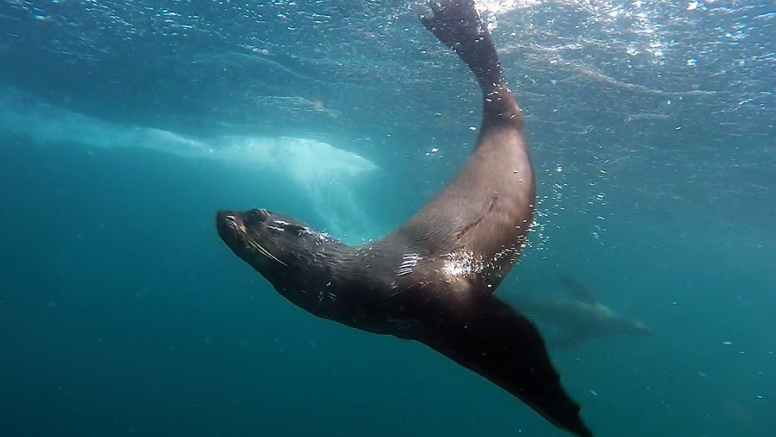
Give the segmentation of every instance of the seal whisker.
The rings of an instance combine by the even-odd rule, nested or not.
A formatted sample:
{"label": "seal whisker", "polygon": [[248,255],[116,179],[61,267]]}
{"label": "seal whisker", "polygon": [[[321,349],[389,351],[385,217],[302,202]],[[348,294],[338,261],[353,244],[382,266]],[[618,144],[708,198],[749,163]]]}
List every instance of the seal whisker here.
{"label": "seal whisker", "polygon": [[248,243],[254,250],[271,259],[285,266],[289,266],[288,265],[273,255],[265,248],[261,245],[255,241],[249,238]]}

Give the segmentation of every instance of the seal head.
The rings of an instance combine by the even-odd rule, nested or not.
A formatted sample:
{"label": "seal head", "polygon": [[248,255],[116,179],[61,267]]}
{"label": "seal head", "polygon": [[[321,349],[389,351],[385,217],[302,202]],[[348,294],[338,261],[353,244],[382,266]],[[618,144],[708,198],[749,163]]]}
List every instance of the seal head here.
{"label": "seal head", "polygon": [[299,220],[263,209],[253,209],[243,212],[222,210],[217,212],[216,220],[218,233],[222,240],[242,259],[273,284],[276,289],[284,295],[288,295],[288,290],[305,289],[313,287],[331,276],[333,271],[342,261],[346,253],[351,252],[351,248],[325,233],[319,232]]}
{"label": "seal head", "polygon": [[246,212],[232,211],[218,211],[216,219],[218,234],[227,245],[235,250],[236,254],[266,277],[274,275],[278,270],[296,271],[304,266],[330,246],[344,246],[339,242],[295,219],[263,209],[252,209]]}

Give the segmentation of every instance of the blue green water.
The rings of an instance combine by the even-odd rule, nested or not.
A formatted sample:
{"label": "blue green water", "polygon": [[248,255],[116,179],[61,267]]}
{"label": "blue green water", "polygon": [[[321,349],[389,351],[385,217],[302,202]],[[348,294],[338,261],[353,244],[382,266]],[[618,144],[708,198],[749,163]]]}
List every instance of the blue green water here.
{"label": "blue green water", "polygon": [[[564,435],[508,394],[419,344],[364,333],[313,317],[287,302],[218,240],[213,221],[216,208],[266,207],[299,218],[352,244],[382,236],[420,208],[461,166],[475,138],[480,112],[476,85],[463,65],[416,22],[419,4],[408,2],[187,2],[175,1],[89,2],[0,1],[0,436],[405,436]],[[596,340],[552,355],[568,390],[581,404],[583,415],[597,436],[771,436],[776,425],[776,221],[776,6],[767,2],[503,2],[480,2],[502,57],[506,76],[526,114],[541,199],[529,249],[498,292],[508,302],[511,293],[558,289],[557,276],[565,273],[585,283],[601,302],[656,329],[652,337]]]}

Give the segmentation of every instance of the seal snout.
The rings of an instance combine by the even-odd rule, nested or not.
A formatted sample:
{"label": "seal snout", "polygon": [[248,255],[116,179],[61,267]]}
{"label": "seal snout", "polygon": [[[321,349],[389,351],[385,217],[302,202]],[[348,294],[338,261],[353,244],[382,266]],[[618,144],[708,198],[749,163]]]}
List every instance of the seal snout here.
{"label": "seal snout", "polygon": [[224,210],[219,210],[216,214],[216,227],[219,235],[225,242],[228,239],[234,238],[235,234],[244,232],[244,227],[242,218],[239,212]]}
{"label": "seal snout", "polygon": [[221,224],[233,223],[238,221],[239,213],[234,211],[224,210],[218,210],[216,214],[216,223],[220,225]]}
{"label": "seal snout", "polygon": [[219,210],[216,214],[216,225],[219,236],[226,241],[242,238],[246,236],[249,230],[259,231],[270,217],[269,211],[265,209],[252,209],[246,212],[225,210]]}

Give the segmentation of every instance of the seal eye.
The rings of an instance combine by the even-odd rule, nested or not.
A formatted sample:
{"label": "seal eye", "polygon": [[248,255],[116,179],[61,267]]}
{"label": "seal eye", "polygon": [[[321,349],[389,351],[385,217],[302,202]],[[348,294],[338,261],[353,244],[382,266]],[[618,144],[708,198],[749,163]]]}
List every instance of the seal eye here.
{"label": "seal eye", "polygon": [[257,225],[264,222],[268,216],[268,211],[264,209],[253,209],[249,211],[245,214],[244,221],[246,225]]}

